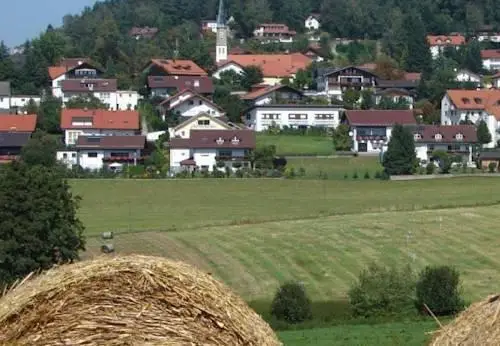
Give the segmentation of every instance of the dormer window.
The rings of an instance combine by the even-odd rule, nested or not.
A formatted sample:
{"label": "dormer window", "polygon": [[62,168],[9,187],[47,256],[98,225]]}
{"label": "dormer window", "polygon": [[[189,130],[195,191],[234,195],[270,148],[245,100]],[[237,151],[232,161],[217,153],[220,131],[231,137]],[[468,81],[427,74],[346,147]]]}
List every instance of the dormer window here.
{"label": "dormer window", "polygon": [[474,101],[476,104],[481,104],[482,103],[482,99],[477,97],[476,98],[475,96]]}
{"label": "dormer window", "polygon": [[465,98],[462,98],[463,103],[465,104],[469,104],[470,103],[470,99],[463,97]]}
{"label": "dormer window", "polygon": [[236,136],[232,138],[231,143],[234,145],[238,145],[240,141]]}
{"label": "dormer window", "polygon": [[455,135],[455,139],[459,141],[462,141],[463,139],[464,138],[462,133],[458,133]]}
{"label": "dormer window", "polygon": [[414,136],[414,140],[418,140],[422,139],[421,135],[419,133],[415,133]]}
{"label": "dormer window", "polygon": [[219,137],[216,141],[217,144],[220,145],[224,144],[224,139],[221,137]]}
{"label": "dormer window", "polygon": [[434,135],[435,140],[438,141],[442,140],[442,135],[439,133],[438,133]]}

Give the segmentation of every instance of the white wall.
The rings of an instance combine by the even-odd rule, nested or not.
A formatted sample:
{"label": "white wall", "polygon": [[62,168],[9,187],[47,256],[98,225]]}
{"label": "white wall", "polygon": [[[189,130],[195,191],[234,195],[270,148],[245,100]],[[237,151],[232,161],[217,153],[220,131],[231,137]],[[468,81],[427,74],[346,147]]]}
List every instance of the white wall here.
{"label": "white wall", "polygon": [[468,73],[465,71],[458,71],[456,78],[456,81],[461,82],[475,82],[479,83],[480,82],[480,78],[477,76],[472,75]]}
{"label": "white wall", "polygon": [[477,37],[478,41],[482,42],[483,41],[489,41],[493,42],[500,43],[500,34],[494,34],[490,35],[478,35]]}
{"label": "white wall", "polygon": [[500,70],[500,58],[495,58],[497,59],[483,59],[483,67],[488,70],[493,71]]}
{"label": "white wall", "polygon": [[19,107],[21,108],[27,106],[31,99],[32,100],[38,105],[39,103],[40,105],[41,98],[38,96],[12,96],[11,99],[11,107]]}
{"label": "white wall", "polygon": [[[305,106],[304,108],[296,107],[271,108],[261,107],[256,107],[250,111],[245,119],[245,125],[258,132],[266,130],[272,125],[279,126],[281,129],[283,126],[296,127],[301,125],[306,126],[321,126],[333,128],[337,127],[340,121],[339,108],[308,108]],[[289,119],[289,114],[302,114],[306,116],[299,119]],[[317,119],[315,115],[332,115],[332,119]]]}
{"label": "white wall", "polygon": [[[173,107],[172,110],[175,114],[178,112],[181,116],[188,117],[195,116],[201,113],[206,113],[213,116],[218,117],[222,115],[223,113],[212,105],[207,103],[206,101],[201,99],[202,98],[194,97],[189,100],[183,103]],[[190,104],[191,101],[194,104]]]}
{"label": "white wall", "polygon": [[305,22],[305,28],[309,30],[318,30],[320,26],[320,24],[318,20],[316,18],[312,17],[308,17]]}
{"label": "white wall", "polygon": [[108,136],[113,135],[130,136],[135,134],[135,130],[111,130],[89,129],[66,129],[65,132],[65,145],[74,145],[76,142],[79,135],[84,135],[91,136],[95,135]]}
{"label": "white wall", "polygon": [[189,159],[191,155],[190,149],[170,149],[170,167],[181,167],[180,162],[184,160]]}
{"label": "white wall", "polygon": [[[169,133],[171,138],[175,137],[186,138],[190,138],[190,131],[195,129],[212,130],[216,130],[227,129],[228,127],[220,124],[214,121],[207,117],[201,117],[197,119],[176,130],[173,128],[169,129]],[[198,124],[198,120],[209,120],[209,125],[202,125]]]}
{"label": "white wall", "polygon": [[387,146],[390,140],[392,132],[392,127],[386,127],[386,139],[376,140],[357,140],[357,127],[352,127],[351,130],[353,134],[352,136],[353,150],[358,153],[359,149],[359,143],[367,143],[367,153],[380,153],[381,150],[386,152]]}
{"label": "white wall", "polygon": [[195,161],[197,166],[201,169],[205,168],[204,165],[211,172],[213,167],[216,163],[216,149],[193,149],[193,157]]}
{"label": "white wall", "polygon": [[139,99],[139,95],[138,92],[129,90],[124,90],[120,91],[120,90],[116,92],[116,99],[118,107],[117,106],[118,110],[133,110],[137,108]]}
{"label": "white wall", "polygon": [[63,74],[52,81],[52,95],[57,98],[63,98],[64,95],[62,91],[62,81],[66,79],[66,75],[64,74]]}
{"label": "white wall", "polygon": [[10,109],[10,98],[7,96],[0,96],[0,109]]}
{"label": "white wall", "polygon": [[239,74],[243,73],[243,69],[238,66],[234,64],[227,64],[213,73],[212,77],[217,78],[217,79],[220,78],[220,73],[227,71],[233,71]]}
{"label": "white wall", "polygon": [[428,156],[427,152],[428,148],[427,144],[421,143],[415,143],[415,147],[417,159],[421,160],[422,161],[426,160],[425,161],[429,162]]}
{"label": "white wall", "polygon": [[[103,165],[104,151],[102,150],[80,150],[78,155],[79,157],[79,163],[82,168],[86,169],[97,170],[102,169]],[[93,154],[91,153],[97,154],[97,157],[89,157],[89,154]]]}
{"label": "white wall", "polygon": [[[427,143],[418,143],[418,141],[415,145],[417,158],[429,162],[430,158],[428,152],[431,148],[432,144],[432,151],[440,150],[443,151],[448,151],[448,143],[443,144]],[[461,144],[460,147],[460,151],[465,153],[464,154],[460,153],[461,156],[466,159],[466,163],[472,163],[472,145],[468,144]]]}
{"label": "white wall", "polygon": [[57,151],[56,156],[57,160],[63,163],[68,167],[66,168],[71,168],[78,163],[77,152],[78,151],[63,150],[61,151]]}
{"label": "white wall", "polygon": [[494,87],[500,89],[500,78],[497,78],[492,81]]}

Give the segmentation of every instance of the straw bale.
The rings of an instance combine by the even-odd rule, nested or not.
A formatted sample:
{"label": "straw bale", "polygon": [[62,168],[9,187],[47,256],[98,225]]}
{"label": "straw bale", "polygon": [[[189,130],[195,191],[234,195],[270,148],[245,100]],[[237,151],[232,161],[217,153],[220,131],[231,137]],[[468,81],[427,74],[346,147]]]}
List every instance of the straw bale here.
{"label": "straw bale", "polygon": [[453,346],[457,345],[466,346],[487,346],[500,345],[500,295],[492,295],[485,300],[473,304],[459,315],[455,320],[441,329],[436,331],[430,343],[431,346]]}
{"label": "straw bale", "polygon": [[137,256],[105,257],[55,268],[35,277],[25,280],[0,299],[0,344],[13,345],[225,345],[251,345],[268,346],[281,345],[270,327],[240,298],[210,276],[186,264],[155,257]]}

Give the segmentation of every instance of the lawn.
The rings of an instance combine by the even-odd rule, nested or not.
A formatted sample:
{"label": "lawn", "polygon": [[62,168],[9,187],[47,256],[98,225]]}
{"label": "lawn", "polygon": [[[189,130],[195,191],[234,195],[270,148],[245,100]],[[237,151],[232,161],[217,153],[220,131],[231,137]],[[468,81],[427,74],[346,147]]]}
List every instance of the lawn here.
{"label": "lawn", "polygon": [[414,322],[410,323],[394,323],[371,325],[346,325],[327,328],[323,328],[293,331],[284,331],[277,334],[286,346],[301,346],[305,345],[324,346],[329,346],[333,345],[342,346],[361,346],[372,345],[395,346],[422,346],[429,340],[431,336],[425,333],[431,332],[437,328],[434,322]]}
{"label": "lawn", "polygon": [[257,136],[257,145],[275,145],[277,150],[277,155],[281,156],[288,155],[308,155],[317,156],[332,155],[334,149],[331,137],[324,136],[300,135],[274,135],[258,133]]}
{"label": "lawn", "polygon": [[432,209],[440,207],[467,206],[497,203],[500,199],[500,185],[490,178],[455,178],[443,180],[399,182],[372,180],[297,180],[275,179],[240,179],[157,180],[76,180],[72,182],[74,192],[83,198],[79,215],[86,226],[88,235],[94,235],[104,231],[126,232],[154,230],[165,231],[193,229],[203,234],[205,227],[219,225],[223,229],[230,224],[256,224],[268,221],[315,218],[322,216],[370,212],[401,210]]}
{"label": "lawn", "polygon": [[359,175],[359,179],[363,179],[366,171],[372,179],[377,172],[383,170],[378,157],[360,157],[346,156],[348,157],[328,158],[287,158],[287,167],[293,167],[297,173],[300,168],[304,168],[306,173],[306,177],[314,179],[322,178],[335,179],[344,179],[346,174],[350,180],[355,172]]}

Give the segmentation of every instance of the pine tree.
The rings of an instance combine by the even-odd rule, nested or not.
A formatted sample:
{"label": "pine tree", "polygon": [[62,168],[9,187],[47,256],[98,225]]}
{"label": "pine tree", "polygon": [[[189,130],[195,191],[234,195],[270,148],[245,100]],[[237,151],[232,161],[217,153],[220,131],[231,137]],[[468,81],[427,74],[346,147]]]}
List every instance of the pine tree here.
{"label": "pine tree", "polygon": [[426,36],[426,32],[425,27],[419,15],[412,12],[405,16],[404,27],[406,34],[406,48],[403,55],[404,58],[403,65],[406,71],[413,72],[419,72],[430,71],[432,59]]}
{"label": "pine tree", "polygon": [[481,56],[481,48],[479,42],[475,41],[470,42],[467,47],[465,53],[464,61],[463,63],[464,67],[472,72],[476,73],[480,73],[483,68],[483,64]]}
{"label": "pine tree", "polygon": [[487,125],[485,121],[481,120],[477,128],[477,137],[479,142],[483,145],[487,144],[491,142],[492,138]]}
{"label": "pine tree", "polygon": [[383,165],[386,173],[390,175],[400,175],[413,174],[416,167],[417,161],[414,139],[410,130],[396,123],[392,130],[392,135],[388,145],[388,150],[384,153],[383,160]]}

